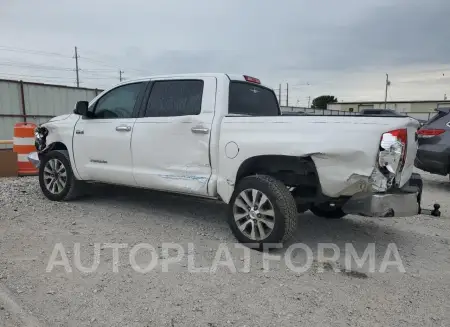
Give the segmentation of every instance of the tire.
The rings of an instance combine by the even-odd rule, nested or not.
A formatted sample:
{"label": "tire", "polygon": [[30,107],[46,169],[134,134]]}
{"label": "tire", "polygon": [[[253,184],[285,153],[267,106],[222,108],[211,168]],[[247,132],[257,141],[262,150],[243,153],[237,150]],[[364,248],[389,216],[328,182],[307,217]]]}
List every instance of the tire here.
{"label": "tire", "polygon": [[[244,178],[237,184],[229,204],[228,222],[233,233],[238,241],[252,248],[260,251],[264,249],[264,244],[275,243],[282,243],[291,238],[296,228],[297,218],[297,208],[294,198],[284,184],[278,180],[272,177],[264,175],[255,175]],[[246,194],[250,204],[257,204],[250,210],[243,194]],[[259,210],[254,210],[257,206]]]}
{"label": "tire", "polygon": [[[49,200],[56,201],[69,201],[77,198],[83,193],[84,183],[76,179],[73,173],[71,166],[68,152],[63,150],[54,150],[44,155],[41,161],[39,171],[39,182],[42,192]],[[56,169],[60,171],[56,176],[60,183],[55,183],[51,184],[51,179],[55,179],[55,173]],[[56,167],[52,169],[54,163]],[[53,175],[49,174],[49,170]]]}
{"label": "tire", "polygon": [[347,215],[345,212],[343,212],[341,207],[331,207],[326,204],[320,206],[312,205],[311,204],[310,211],[316,216],[328,219],[340,219]]}

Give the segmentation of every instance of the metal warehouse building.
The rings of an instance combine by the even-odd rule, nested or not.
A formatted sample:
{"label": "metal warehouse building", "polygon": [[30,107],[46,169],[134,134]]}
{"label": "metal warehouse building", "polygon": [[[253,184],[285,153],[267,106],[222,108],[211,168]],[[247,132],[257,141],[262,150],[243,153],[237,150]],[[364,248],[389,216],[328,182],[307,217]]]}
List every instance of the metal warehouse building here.
{"label": "metal warehouse building", "polygon": [[[14,124],[18,122],[32,122],[38,124],[42,123],[48,120],[52,117],[72,112],[77,101],[82,100],[90,101],[103,90],[96,89],[79,88],[61,85],[43,84],[39,83],[0,79],[0,140],[12,140]],[[0,148],[5,146],[0,145]]]}
{"label": "metal warehouse building", "polygon": [[[394,110],[400,113],[410,114],[416,118],[427,119],[433,115],[437,107],[450,107],[450,101],[444,100],[424,100],[422,101],[390,101],[386,102],[386,109]],[[328,104],[327,109],[349,112],[358,112],[364,109],[385,109],[385,101],[370,101],[368,102],[341,102]]]}

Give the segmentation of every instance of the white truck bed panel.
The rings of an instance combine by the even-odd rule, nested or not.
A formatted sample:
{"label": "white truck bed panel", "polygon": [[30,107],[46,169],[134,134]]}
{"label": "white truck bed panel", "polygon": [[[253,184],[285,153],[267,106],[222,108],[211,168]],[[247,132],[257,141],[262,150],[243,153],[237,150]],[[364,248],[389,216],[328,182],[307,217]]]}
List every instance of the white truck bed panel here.
{"label": "white truck bed panel", "polygon": [[[259,117],[229,116],[223,118],[221,126],[219,169],[221,177],[218,187],[219,193],[225,202],[231,196],[229,186],[234,183],[237,171],[241,163],[251,157],[262,155],[280,155],[304,157],[311,157],[317,168],[323,194],[332,197],[340,196],[345,189],[359,181],[367,182],[375,166],[381,135],[385,132],[409,126],[409,143],[407,156],[406,169],[402,177],[403,184],[408,180],[412,172],[412,166],[417,149],[414,140],[414,128],[416,121],[409,118],[329,116],[273,117]],[[235,158],[228,158],[225,149],[229,142],[235,142],[240,150]]]}

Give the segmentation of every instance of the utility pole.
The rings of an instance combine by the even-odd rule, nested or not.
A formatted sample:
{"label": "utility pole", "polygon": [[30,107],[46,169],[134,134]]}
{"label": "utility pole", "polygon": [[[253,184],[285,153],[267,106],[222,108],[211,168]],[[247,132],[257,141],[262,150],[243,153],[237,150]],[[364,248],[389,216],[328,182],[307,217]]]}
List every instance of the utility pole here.
{"label": "utility pole", "polygon": [[122,73],[123,75],[124,71],[120,70],[119,70],[119,80],[120,82],[123,81]]}
{"label": "utility pole", "polygon": [[279,93],[279,97],[278,95],[279,101],[280,106],[281,104],[281,84],[279,84],[279,90],[278,88]]}
{"label": "utility pole", "polygon": [[76,80],[77,88],[79,88],[79,71],[78,60],[79,56],[78,55],[77,48],[75,45],[75,58],[76,70],[75,68],[76,74]]}
{"label": "utility pole", "polygon": [[311,96],[308,96],[308,108],[310,108],[310,106]]}
{"label": "utility pole", "polygon": [[286,89],[287,93],[286,98],[286,105],[288,108],[289,104],[289,86],[287,82],[286,85]]}
{"label": "utility pole", "polygon": [[388,88],[390,84],[389,78],[388,74],[386,74],[386,78],[385,93],[385,98],[384,109],[387,109],[387,100]]}

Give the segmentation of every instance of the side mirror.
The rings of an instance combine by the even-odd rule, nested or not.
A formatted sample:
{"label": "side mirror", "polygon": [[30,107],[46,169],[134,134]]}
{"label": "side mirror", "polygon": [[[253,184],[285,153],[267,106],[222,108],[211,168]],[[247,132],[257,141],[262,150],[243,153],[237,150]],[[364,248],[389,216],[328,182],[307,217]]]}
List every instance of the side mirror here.
{"label": "side mirror", "polygon": [[78,101],[74,110],[74,113],[83,116],[88,116],[88,105],[89,105],[88,101]]}

